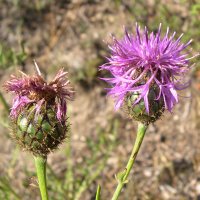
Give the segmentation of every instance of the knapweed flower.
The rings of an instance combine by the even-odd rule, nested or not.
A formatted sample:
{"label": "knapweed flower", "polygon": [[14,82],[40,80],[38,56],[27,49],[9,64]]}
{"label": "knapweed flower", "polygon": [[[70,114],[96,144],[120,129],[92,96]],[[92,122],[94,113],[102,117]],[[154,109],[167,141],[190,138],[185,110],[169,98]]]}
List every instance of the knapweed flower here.
{"label": "knapweed flower", "polygon": [[63,69],[60,69],[56,76],[54,80],[48,83],[46,81],[41,74],[37,65],[35,61],[36,73],[35,71],[35,76],[31,77],[20,71],[21,77],[19,78],[11,75],[11,79],[5,82],[4,87],[7,92],[13,91],[13,103],[10,114],[11,120],[12,131],[11,135],[16,142],[25,150],[35,155],[46,155],[58,147],[59,144],[65,139],[68,128],[66,113],[67,109],[66,100],[73,100],[72,95],[76,92],[69,90],[71,89],[67,87],[70,83],[66,76],[67,72],[63,72]]}
{"label": "knapweed flower", "polygon": [[199,54],[189,58],[184,58],[189,54],[191,50],[184,54],[180,53],[193,41],[191,40],[185,45],[180,43],[183,34],[176,40],[174,39],[175,33],[170,37],[168,37],[169,31],[168,28],[166,34],[162,40],[160,35],[161,31],[161,23],[157,35],[152,32],[149,36],[146,26],[145,29],[145,33],[140,34],[140,27],[136,24],[136,35],[134,38],[133,34],[129,35],[124,26],[125,35],[123,39],[119,40],[115,39],[111,34],[114,44],[113,46],[106,42],[111,50],[111,57],[107,58],[109,62],[99,67],[110,71],[115,78],[101,78],[104,80],[112,84],[112,88],[107,88],[110,90],[107,95],[112,95],[113,98],[118,97],[116,101],[115,108],[116,109],[126,104],[127,112],[137,121],[142,121],[148,124],[148,123],[156,121],[162,114],[166,108],[170,113],[175,103],[178,103],[178,96],[177,91],[185,89],[190,81],[185,83],[179,83],[186,76],[185,72],[192,68],[195,65],[188,67],[190,60]]}

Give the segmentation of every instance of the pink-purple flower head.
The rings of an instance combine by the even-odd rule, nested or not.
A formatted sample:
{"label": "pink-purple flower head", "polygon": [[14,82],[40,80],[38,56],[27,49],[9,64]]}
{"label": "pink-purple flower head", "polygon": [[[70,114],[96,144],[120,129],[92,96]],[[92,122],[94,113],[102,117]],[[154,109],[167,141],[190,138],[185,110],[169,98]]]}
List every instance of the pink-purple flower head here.
{"label": "pink-purple flower head", "polygon": [[[162,40],[160,36],[161,30],[161,23],[157,35],[152,32],[149,36],[146,26],[145,29],[145,33],[140,34],[140,27],[136,24],[136,36],[129,35],[124,26],[125,36],[120,41],[111,36],[115,45],[112,45],[106,42],[111,50],[111,57],[107,58],[109,62],[99,67],[110,71],[115,78],[101,78],[104,80],[112,84],[112,88],[107,89],[110,90],[107,95],[112,95],[113,98],[118,97],[114,108],[117,109],[124,104],[124,98],[127,92],[139,92],[140,94],[139,98],[134,102],[133,106],[138,103],[142,99],[144,99],[146,111],[149,115],[149,104],[148,97],[150,85],[155,82],[159,88],[159,94],[155,100],[159,100],[162,96],[164,102],[165,109],[171,112],[173,105],[178,102],[178,98],[177,91],[187,88],[190,81],[185,83],[179,83],[185,77],[185,73],[195,65],[188,67],[190,59],[195,58],[198,54],[189,58],[184,58],[189,54],[191,50],[184,54],[180,53],[193,41],[191,40],[185,45],[180,43],[183,34],[176,40],[174,39],[175,33],[170,37],[168,36],[169,32],[168,28],[166,34]],[[149,71],[151,75],[145,83],[141,84],[144,75],[148,73]],[[138,69],[140,73],[138,76]]]}
{"label": "pink-purple flower head", "polygon": [[[20,78],[14,77],[16,76],[11,75],[11,79],[5,82],[4,86],[7,92],[12,91],[14,92],[13,103],[10,115],[12,119],[17,118],[19,112],[23,110],[27,105],[34,104],[34,108],[31,113],[35,110],[35,119],[39,115],[42,105],[46,104],[52,105],[57,107],[57,117],[60,122],[66,119],[66,113],[67,109],[66,104],[66,100],[73,100],[72,96],[76,92],[68,89],[71,89],[67,87],[70,83],[66,76],[67,72],[63,72],[63,69],[60,69],[57,74],[54,80],[48,83],[45,80],[39,71],[34,75],[36,76],[31,77],[20,71],[21,76]],[[36,70],[40,70],[37,65],[35,62]]]}

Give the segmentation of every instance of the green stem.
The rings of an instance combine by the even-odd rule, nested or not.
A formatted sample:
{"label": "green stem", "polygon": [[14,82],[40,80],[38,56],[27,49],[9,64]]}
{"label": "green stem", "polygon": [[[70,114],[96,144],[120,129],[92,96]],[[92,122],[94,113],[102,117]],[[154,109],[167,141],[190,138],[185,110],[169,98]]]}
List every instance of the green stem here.
{"label": "green stem", "polygon": [[41,194],[42,198],[42,200],[49,200],[48,195],[47,189],[46,178],[46,168],[47,156],[35,156],[35,160],[37,172],[39,184]]}
{"label": "green stem", "polygon": [[118,185],[112,198],[112,200],[117,200],[118,197],[125,183],[129,182],[126,180],[128,176],[134,162],[136,158],[142,142],[146,131],[149,125],[138,122],[138,131],[134,147],[128,162],[125,171],[123,173],[119,173],[117,177],[118,177]]}
{"label": "green stem", "polygon": [[9,115],[10,112],[9,107],[4,98],[1,92],[0,93],[0,99],[3,105],[8,113]]}

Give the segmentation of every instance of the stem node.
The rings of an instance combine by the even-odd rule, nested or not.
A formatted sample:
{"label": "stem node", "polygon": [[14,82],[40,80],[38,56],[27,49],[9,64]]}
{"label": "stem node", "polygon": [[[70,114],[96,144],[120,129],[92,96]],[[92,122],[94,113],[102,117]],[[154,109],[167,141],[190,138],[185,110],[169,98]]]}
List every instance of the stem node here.
{"label": "stem node", "polygon": [[127,178],[134,162],[136,158],[140,148],[142,142],[146,131],[148,127],[148,125],[144,123],[138,122],[138,131],[134,147],[129,160],[126,167],[124,171],[119,173],[116,175],[115,175],[117,182],[118,180],[118,185],[114,194],[112,198],[112,200],[117,200],[118,197],[123,187],[123,185],[129,182],[129,180],[127,180]]}

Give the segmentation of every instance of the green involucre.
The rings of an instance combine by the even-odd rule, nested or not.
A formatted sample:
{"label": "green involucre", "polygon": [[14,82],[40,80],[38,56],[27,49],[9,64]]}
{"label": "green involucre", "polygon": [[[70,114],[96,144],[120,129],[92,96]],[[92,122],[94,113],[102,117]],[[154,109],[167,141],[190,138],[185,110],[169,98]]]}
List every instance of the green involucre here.
{"label": "green involucre", "polygon": [[165,109],[164,106],[164,101],[162,97],[162,95],[159,100],[154,100],[158,97],[159,93],[159,87],[155,84],[150,87],[148,96],[149,108],[149,116],[146,110],[145,105],[144,98],[141,99],[138,103],[133,106],[132,106],[137,99],[139,98],[140,94],[140,92],[129,92],[126,94],[125,103],[126,110],[129,117],[130,118],[135,120],[136,121],[148,124],[152,123],[159,119],[163,113]]}
{"label": "green involucre", "polygon": [[64,120],[60,122],[57,118],[56,114],[57,108],[49,105],[41,107],[41,111],[38,116],[35,116],[35,110],[33,111],[35,105],[28,105],[22,112],[18,114],[18,118],[14,119],[11,123],[12,127],[12,136],[16,142],[22,147],[24,151],[27,151],[35,155],[46,155],[58,147],[59,144],[66,138],[66,134],[68,130],[68,123]]}

